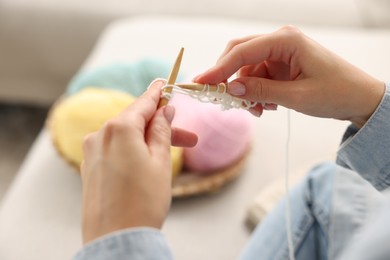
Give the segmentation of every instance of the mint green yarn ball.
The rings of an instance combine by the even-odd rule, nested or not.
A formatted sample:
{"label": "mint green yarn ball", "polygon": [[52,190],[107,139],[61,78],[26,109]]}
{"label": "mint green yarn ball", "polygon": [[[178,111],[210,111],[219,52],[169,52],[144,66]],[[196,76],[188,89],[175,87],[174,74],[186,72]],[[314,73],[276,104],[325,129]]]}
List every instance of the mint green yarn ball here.
{"label": "mint green yarn ball", "polygon": [[115,63],[104,66],[77,74],[72,80],[69,85],[66,92],[67,95],[72,95],[87,87],[99,87],[123,91],[137,97],[141,95],[147,88],[152,81],[157,78],[167,78],[171,69],[172,64],[161,59],[151,58],[145,58],[134,63]]}

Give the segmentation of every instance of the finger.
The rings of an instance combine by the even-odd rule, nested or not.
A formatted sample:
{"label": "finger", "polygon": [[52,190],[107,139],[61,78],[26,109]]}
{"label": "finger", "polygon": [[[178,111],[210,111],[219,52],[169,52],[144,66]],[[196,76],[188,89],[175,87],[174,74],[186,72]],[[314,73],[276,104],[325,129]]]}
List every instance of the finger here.
{"label": "finger", "polygon": [[172,128],[171,131],[171,142],[173,146],[186,147],[193,147],[197,144],[198,140],[198,136],[194,133],[183,129],[177,128]]}
{"label": "finger", "polygon": [[240,38],[231,40],[227,45],[225,49],[218,59],[217,62],[217,64],[219,60],[220,60],[227,54],[236,46],[240,44],[250,40],[259,36],[260,35],[251,35]]}
{"label": "finger", "polygon": [[256,106],[249,109],[248,111],[253,115],[257,117],[260,117],[262,114],[264,109],[262,105],[261,104],[257,104]]}
{"label": "finger", "polygon": [[237,74],[238,77],[256,77],[269,78],[268,70],[267,67],[266,62],[264,62],[259,64],[253,65],[249,65],[241,67]]}
{"label": "finger", "polygon": [[[256,38],[237,45],[224,56],[220,59],[216,65],[203,74],[196,78],[196,82],[203,83],[216,84],[225,80],[229,78],[237,71],[242,67],[248,65],[253,65],[258,63],[262,63],[264,60],[268,58],[270,52],[269,48],[262,48],[261,45],[266,45],[259,42],[258,38]],[[264,41],[265,37],[261,37],[259,41]]]}
{"label": "finger", "polygon": [[98,147],[99,137],[98,132],[94,132],[86,135],[83,140],[82,146],[83,158],[88,161],[92,156],[98,152]]}
{"label": "finger", "polygon": [[[231,40],[227,45],[225,49],[222,53],[217,60],[217,64],[234,48],[238,45],[253,39],[259,36],[260,35],[250,35],[248,36]],[[214,67],[212,67],[212,68],[205,72],[197,76],[193,79],[193,82],[204,83],[212,83],[207,80],[208,77],[206,75],[208,75],[211,73],[210,77],[214,71]],[[225,82],[226,82],[229,77],[227,77],[223,80],[220,80],[217,82],[214,83]],[[205,77],[205,75],[206,76],[206,80]]]}
{"label": "finger", "polygon": [[274,33],[260,36],[234,46],[229,52],[220,59],[216,65],[204,73],[195,78],[196,82],[214,84],[221,82],[227,79],[242,67],[248,65],[253,65],[262,63],[266,60],[281,62],[289,64],[295,52],[297,44],[293,43],[294,40],[300,40],[302,35],[298,29],[289,26],[281,29]]}
{"label": "finger", "polygon": [[173,119],[175,111],[173,106],[167,105],[157,110],[157,111],[153,117],[150,121],[147,128],[145,136],[145,141],[147,144],[152,155],[163,159],[164,160],[169,160],[170,155],[171,137],[171,123]]}
{"label": "finger", "polygon": [[265,110],[276,111],[278,107],[278,105],[273,103],[265,103],[263,107],[264,109]]}
{"label": "finger", "polygon": [[286,64],[282,62],[267,61],[263,62],[263,63],[252,66],[246,66],[239,70],[239,77],[259,77],[278,80],[292,80],[296,78],[300,73],[290,73],[291,68],[290,65]]}
{"label": "finger", "polygon": [[87,181],[88,177],[87,169],[85,160],[84,159],[81,163],[80,168],[80,172],[82,183],[85,183]]}
{"label": "finger", "polygon": [[166,83],[162,80],[153,81],[145,93],[135,100],[134,103],[129,106],[121,113],[119,117],[123,117],[124,120],[131,118],[133,121],[135,116],[140,122],[136,122],[138,126],[142,129],[144,129],[148,123],[152,118],[157,110],[160,99],[161,93],[161,89]]}
{"label": "finger", "polygon": [[[243,78],[239,78],[232,82],[228,84],[228,92],[234,96],[238,96],[243,99],[256,102],[262,103],[266,103],[279,104],[285,106],[289,106],[294,100],[297,95],[295,95],[296,90],[299,86],[300,82],[296,81],[280,81],[254,77],[245,77]],[[266,108],[272,108],[271,106]]]}
{"label": "finger", "polygon": [[278,106],[276,105],[278,104],[268,103],[263,104],[259,103],[257,105],[253,107],[248,110],[251,114],[257,117],[260,117],[262,115],[264,110],[272,111],[276,111]]}

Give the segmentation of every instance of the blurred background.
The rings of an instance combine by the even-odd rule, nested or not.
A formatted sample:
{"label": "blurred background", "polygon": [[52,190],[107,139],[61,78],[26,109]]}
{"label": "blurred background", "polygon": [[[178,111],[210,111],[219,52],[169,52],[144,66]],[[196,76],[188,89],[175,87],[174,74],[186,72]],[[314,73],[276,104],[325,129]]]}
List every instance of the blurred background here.
{"label": "blurred background", "polygon": [[115,19],[143,15],[149,15],[225,17],[243,20],[254,20],[284,24],[309,25],[324,27],[344,27],[365,30],[390,30],[390,0],[271,0],[242,0],[238,1],[212,0],[183,1],[175,0],[38,0],[0,0],[0,201],[13,179],[28,149],[44,123],[49,107],[64,91],[69,81],[82,65],[105,26]]}

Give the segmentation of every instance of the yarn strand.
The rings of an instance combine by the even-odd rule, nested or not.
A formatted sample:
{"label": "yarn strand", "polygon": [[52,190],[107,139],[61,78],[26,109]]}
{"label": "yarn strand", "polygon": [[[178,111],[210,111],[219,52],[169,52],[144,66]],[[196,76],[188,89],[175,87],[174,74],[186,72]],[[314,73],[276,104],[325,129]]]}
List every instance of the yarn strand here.
{"label": "yarn strand", "polygon": [[294,252],[294,248],[292,236],[291,210],[290,207],[289,185],[289,171],[290,151],[289,153],[290,147],[291,125],[291,117],[289,108],[287,111],[287,130],[285,156],[285,186],[286,198],[285,211],[285,215],[287,238],[288,247],[289,259],[291,260],[295,260]]}

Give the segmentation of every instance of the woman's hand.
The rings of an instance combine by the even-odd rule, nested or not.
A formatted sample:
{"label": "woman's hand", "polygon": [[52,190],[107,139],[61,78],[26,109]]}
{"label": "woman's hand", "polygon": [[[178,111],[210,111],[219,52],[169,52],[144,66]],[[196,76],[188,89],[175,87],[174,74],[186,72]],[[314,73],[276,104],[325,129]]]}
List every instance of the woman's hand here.
{"label": "woman's hand", "polygon": [[139,98],[117,117],[108,121],[98,132],[88,135],[85,139],[83,148],[84,152],[84,161],[81,167],[81,171],[83,186],[83,239],[85,243],[110,232],[131,227],[145,226],[157,228],[161,228],[170,206],[171,198],[171,178],[172,172],[171,168],[170,149],[171,143],[180,146],[194,146],[198,140],[196,135],[180,129],[171,129],[170,125],[174,115],[174,109],[171,105],[157,109],[160,98],[160,90],[164,83],[157,80],[144,95]]}
{"label": "woman's hand", "polygon": [[370,76],[323,47],[306,36],[296,28],[291,26],[287,26],[271,34],[249,36],[244,38],[231,41],[219,59],[216,65],[193,80],[199,83],[217,83],[225,81],[237,71],[239,77],[229,84],[228,93],[249,100],[269,104],[264,107],[258,106],[254,113],[258,115],[271,104],[278,104],[312,116],[349,120],[360,127],[367,121],[378,105],[384,93],[384,83]]}

